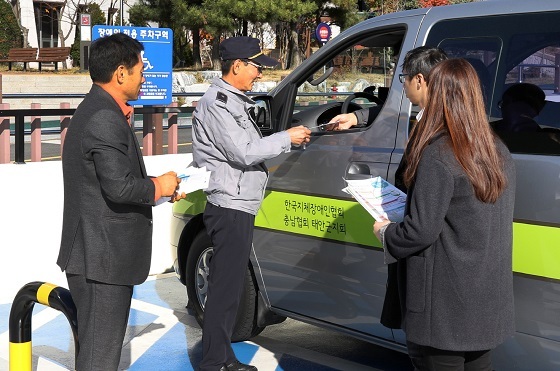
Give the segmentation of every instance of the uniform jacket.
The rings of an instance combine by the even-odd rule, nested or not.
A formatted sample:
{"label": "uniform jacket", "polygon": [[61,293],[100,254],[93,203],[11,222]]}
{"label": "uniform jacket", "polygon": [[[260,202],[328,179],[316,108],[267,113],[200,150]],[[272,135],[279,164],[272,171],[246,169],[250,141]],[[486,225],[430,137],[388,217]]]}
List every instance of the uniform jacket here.
{"label": "uniform jacket", "polygon": [[242,92],[220,79],[215,79],[207,91],[198,103],[193,115],[193,159],[196,166],[200,167],[205,166],[211,173],[209,186],[206,190],[207,200],[217,206],[239,210],[256,215],[262,201],[268,177],[268,172],[263,162],[291,149],[290,135],[283,131],[263,138],[255,122],[255,102]]}
{"label": "uniform jacket", "polygon": [[147,177],[142,155],[136,137],[117,103],[106,91],[94,84],[74,114],[65,139],[62,158],[64,185],[64,203],[62,237],[57,264],[68,273],[81,274],[90,279],[113,284],[132,285],[142,283],[148,275],[151,261],[152,215],[151,207],[154,203],[155,191],[153,181]]}
{"label": "uniform jacket", "polygon": [[512,229],[515,186],[515,171],[512,159],[505,145],[499,142],[499,149],[505,160],[508,186],[494,204],[483,203],[475,197],[473,188],[467,176],[455,158],[446,135],[442,135],[434,140],[424,151],[418,167],[414,185],[409,189],[407,201],[407,212],[403,222],[389,225],[384,233],[385,244],[388,251],[406,265],[405,275],[399,275],[398,287],[404,301],[403,326],[408,341],[441,349],[457,351],[471,351],[493,349],[514,332],[512,257]]}

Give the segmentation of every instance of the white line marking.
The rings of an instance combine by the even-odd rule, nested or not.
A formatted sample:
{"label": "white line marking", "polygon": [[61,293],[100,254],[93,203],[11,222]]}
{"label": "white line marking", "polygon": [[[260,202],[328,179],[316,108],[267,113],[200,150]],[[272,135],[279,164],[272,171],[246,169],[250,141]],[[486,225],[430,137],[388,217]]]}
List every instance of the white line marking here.
{"label": "white line marking", "polygon": [[67,368],[62,366],[47,359],[43,358],[39,358],[37,364],[37,370],[46,371],[68,371],[68,369]]}
{"label": "white line marking", "polygon": [[[130,359],[125,361],[127,364],[129,361],[131,366],[152,346],[170,330],[175,324],[179,322],[172,309],[162,307],[134,299],[133,298],[131,308],[141,311],[158,315],[158,317],[139,334],[134,337],[130,342],[124,345],[123,352],[128,352],[130,355]],[[120,365],[126,367],[127,365]]]}

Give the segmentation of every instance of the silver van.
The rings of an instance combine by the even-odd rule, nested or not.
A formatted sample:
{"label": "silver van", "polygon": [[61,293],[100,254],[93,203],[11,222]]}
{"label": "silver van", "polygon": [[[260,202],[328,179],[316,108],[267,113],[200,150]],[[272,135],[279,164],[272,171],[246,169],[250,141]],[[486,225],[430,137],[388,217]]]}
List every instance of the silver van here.
{"label": "silver van", "polygon": [[[346,187],[343,178],[352,179],[380,176],[392,182],[403,152],[411,124],[418,109],[410,103],[398,78],[405,52],[420,45],[439,46],[451,57],[467,58],[476,69],[482,82],[490,124],[501,118],[499,103],[506,88],[517,82],[530,82],[542,88],[548,101],[537,119],[542,131],[504,136],[517,165],[517,191],[515,208],[513,269],[515,290],[516,335],[494,351],[494,365],[497,370],[560,370],[560,2],[548,0],[496,0],[408,11],[380,16],[364,21],[335,37],[291,73],[271,92],[255,99],[260,103],[259,125],[264,136],[300,123],[313,129],[311,143],[267,162],[270,174],[266,196],[257,217],[251,260],[246,272],[246,285],[233,340],[244,340],[256,335],[264,328],[288,317],[345,333],[390,348],[406,352],[404,332],[385,328],[379,321],[384,299],[387,271],[380,245],[372,233],[373,220],[361,206],[340,189]],[[177,275],[186,286],[190,305],[201,320],[203,314],[212,248],[202,222],[205,199],[201,191],[174,205],[171,238]],[[371,121],[365,126],[344,131],[328,132],[319,127],[341,113],[368,107]]]}

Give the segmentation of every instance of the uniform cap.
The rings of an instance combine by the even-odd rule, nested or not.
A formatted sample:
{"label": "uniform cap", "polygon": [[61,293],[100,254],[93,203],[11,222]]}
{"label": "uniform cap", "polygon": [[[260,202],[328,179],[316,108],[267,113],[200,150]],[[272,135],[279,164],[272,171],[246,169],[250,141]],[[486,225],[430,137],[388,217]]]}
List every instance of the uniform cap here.
{"label": "uniform cap", "polygon": [[263,66],[271,67],[275,66],[280,62],[265,55],[264,55],[261,49],[259,40],[255,38],[244,36],[237,37],[231,37],[221,42],[219,48],[220,56],[221,60],[247,59],[255,62]]}

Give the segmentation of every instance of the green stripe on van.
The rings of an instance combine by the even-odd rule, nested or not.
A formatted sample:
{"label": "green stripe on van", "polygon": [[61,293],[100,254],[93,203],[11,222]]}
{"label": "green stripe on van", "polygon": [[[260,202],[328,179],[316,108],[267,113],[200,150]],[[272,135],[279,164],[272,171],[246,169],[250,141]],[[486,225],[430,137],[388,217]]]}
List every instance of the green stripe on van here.
{"label": "green stripe on van", "polygon": [[529,224],[514,222],[513,270],[515,272],[554,279],[560,279],[560,269],[558,264],[560,261],[560,228],[556,227]]}
{"label": "green stripe on van", "polygon": [[179,215],[197,215],[203,213],[206,203],[206,196],[202,190],[197,190],[197,191],[187,194],[185,199],[173,203],[172,209],[174,214]]}
{"label": "green stripe on van", "polygon": [[380,247],[380,243],[373,234],[373,227],[374,219],[363,207],[354,201],[342,200],[295,193],[289,193],[274,191],[267,191],[261,207],[254,222],[257,227],[321,238],[349,243],[354,243],[374,247]]}
{"label": "green stripe on van", "polygon": [[[380,248],[380,244],[372,232],[374,220],[358,202],[301,194],[276,191],[267,191],[261,207],[255,221],[255,226],[261,228],[361,245],[372,248]],[[525,274],[547,278],[560,280],[560,269],[557,264],[560,260],[560,228],[556,227],[515,222],[513,228],[514,235],[513,258],[513,271]],[[173,212],[179,214],[196,215],[203,212],[206,199],[202,190],[187,195],[187,200],[183,200],[174,204]]]}

